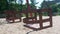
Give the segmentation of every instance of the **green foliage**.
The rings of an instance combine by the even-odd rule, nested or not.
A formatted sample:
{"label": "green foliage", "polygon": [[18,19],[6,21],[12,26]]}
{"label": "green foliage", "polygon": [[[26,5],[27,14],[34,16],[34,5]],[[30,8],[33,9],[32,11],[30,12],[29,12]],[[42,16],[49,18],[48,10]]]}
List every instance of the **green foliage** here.
{"label": "green foliage", "polygon": [[36,3],[36,0],[30,0],[31,2],[31,4],[30,5],[32,9],[35,9],[37,7],[35,5],[39,3]]}
{"label": "green foliage", "polygon": [[52,8],[53,13],[56,12],[57,12],[57,10],[58,6],[55,4],[51,6]]}
{"label": "green foliage", "polygon": [[7,6],[5,5],[7,5],[7,1],[5,0],[0,0],[0,14],[3,13],[4,9],[5,10]]}

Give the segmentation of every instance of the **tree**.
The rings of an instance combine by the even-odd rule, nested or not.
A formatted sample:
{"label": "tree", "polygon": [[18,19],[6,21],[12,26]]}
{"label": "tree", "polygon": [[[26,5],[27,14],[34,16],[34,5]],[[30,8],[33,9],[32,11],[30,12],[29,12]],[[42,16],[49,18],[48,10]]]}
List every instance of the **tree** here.
{"label": "tree", "polygon": [[37,5],[36,0],[30,0],[31,2],[31,4],[30,5],[32,9],[36,9],[36,5],[35,7],[36,3]]}
{"label": "tree", "polygon": [[7,0],[0,0],[0,14],[4,12],[3,11],[7,9],[6,6],[7,8]]}

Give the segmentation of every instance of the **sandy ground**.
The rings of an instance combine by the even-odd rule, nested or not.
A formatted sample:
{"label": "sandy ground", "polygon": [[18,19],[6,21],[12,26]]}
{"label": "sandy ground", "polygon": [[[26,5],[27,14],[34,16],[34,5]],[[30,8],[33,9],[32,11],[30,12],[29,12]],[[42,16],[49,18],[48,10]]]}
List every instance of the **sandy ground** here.
{"label": "sandy ground", "polygon": [[[15,23],[10,24],[6,22],[5,18],[0,18],[0,34],[26,34],[28,32],[33,30],[28,28],[27,28],[23,26],[25,24],[23,22]],[[53,27],[52,27],[45,29],[37,31],[34,31],[28,34],[60,34],[60,16],[53,16]]]}

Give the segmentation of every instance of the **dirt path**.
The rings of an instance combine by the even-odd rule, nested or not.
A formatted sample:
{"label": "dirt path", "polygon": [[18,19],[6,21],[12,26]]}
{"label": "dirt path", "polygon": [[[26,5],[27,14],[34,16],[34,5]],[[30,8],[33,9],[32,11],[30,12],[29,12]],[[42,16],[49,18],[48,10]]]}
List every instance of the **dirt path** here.
{"label": "dirt path", "polygon": [[[25,34],[29,31],[31,31],[31,29],[29,29],[23,26],[25,24],[21,22],[17,23],[10,24],[6,24],[7,22],[6,23],[5,18],[2,19],[0,19],[0,22],[2,25],[0,25],[0,34]],[[36,32],[36,31],[29,33],[32,34],[60,34],[60,16],[54,16],[53,19],[53,27],[41,30]],[[4,23],[5,24],[3,24],[3,23]]]}

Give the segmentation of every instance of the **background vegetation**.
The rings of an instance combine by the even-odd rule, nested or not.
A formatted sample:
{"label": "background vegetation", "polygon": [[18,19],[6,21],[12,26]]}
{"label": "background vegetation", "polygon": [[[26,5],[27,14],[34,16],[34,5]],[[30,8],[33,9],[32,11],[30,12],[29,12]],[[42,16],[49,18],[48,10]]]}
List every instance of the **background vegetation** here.
{"label": "background vegetation", "polygon": [[[23,10],[26,10],[27,9],[27,4],[25,3],[25,4],[23,4],[23,0],[19,0],[19,2],[17,3],[17,0],[0,0],[0,17],[4,17],[5,15],[4,15],[4,12],[5,10],[16,10],[16,11],[21,11],[23,9]],[[46,6],[43,6],[44,3],[46,2],[44,1],[41,3],[41,7],[39,7],[40,10],[41,8],[48,8],[48,7],[51,7],[52,8],[52,13],[53,13],[53,15],[60,15],[60,4],[56,4],[56,3],[49,4],[50,5],[46,4]],[[30,5],[32,9],[36,9],[36,6],[35,5],[38,4],[38,2],[36,3],[36,1],[35,0],[30,0],[31,2]],[[47,7],[46,7],[47,6]]]}

